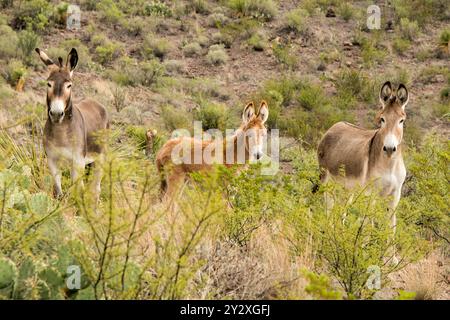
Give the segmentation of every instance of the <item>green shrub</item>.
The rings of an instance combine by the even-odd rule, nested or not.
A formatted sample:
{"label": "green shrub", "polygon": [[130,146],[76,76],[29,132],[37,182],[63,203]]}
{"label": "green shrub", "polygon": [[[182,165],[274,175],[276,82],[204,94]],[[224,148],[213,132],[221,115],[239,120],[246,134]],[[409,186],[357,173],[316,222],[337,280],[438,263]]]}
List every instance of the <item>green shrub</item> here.
{"label": "green shrub", "polygon": [[282,64],[285,67],[290,70],[294,68],[298,65],[298,59],[296,55],[292,54],[290,49],[291,49],[289,45],[274,44],[272,48],[273,52],[274,55],[278,62]]}
{"label": "green shrub", "polygon": [[64,2],[60,2],[54,9],[53,18],[54,22],[58,25],[63,26],[65,27],[67,22],[67,12],[69,5],[68,3]]}
{"label": "green shrub", "polygon": [[228,55],[224,49],[224,45],[211,45],[206,56],[206,60],[208,64],[213,65],[220,65],[224,64],[229,60]]}
{"label": "green shrub", "polygon": [[16,55],[18,40],[17,34],[8,26],[6,25],[0,25],[0,43],[2,44],[0,47],[0,59],[10,59],[15,57]]}
{"label": "green shrub", "polygon": [[148,61],[140,62],[128,57],[124,57],[119,60],[114,69],[115,70],[110,71],[110,76],[112,80],[121,85],[127,85],[138,86],[136,85],[151,86],[157,84],[162,78],[166,71],[164,65],[160,63],[157,59],[152,59]]}
{"label": "green shrub", "polygon": [[18,29],[24,29],[29,27],[38,32],[42,32],[46,29],[49,24],[49,20],[52,14],[52,7],[49,1],[43,0],[27,0],[29,1],[24,1],[21,5],[14,9],[13,16],[12,24],[13,28]]}
{"label": "green shrub", "polygon": [[227,117],[227,111],[225,106],[221,104],[218,104],[202,102],[199,107],[195,110],[194,115],[194,120],[201,121],[203,130],[216,129],[223,131],[226,129]]}
{"label": "green shrub", "polygon": [[204,0],[189,0],[187,6],[186,5],[186,10],[197,13],[202,14],[208,14],[209,12],[209,8],[208,1]]}
{"label": "green shrub", "polygon": [[252,17],[256,19],[271,20],[277,15],[278,11],[277,5],[271,0],[229,0],[228,5],[229,7],[242,15]]}
{"label": "green shrub", "polygon": [[338,6],[337,13],[340,16],[346,21],[348,21],[352,19],[354,17],[355,13],[354,9],[351,3],[344,1]]}
{"label": "green shrub", "polygon": [[349,70],[344,70],[339,73],[336,79],[336,87],[338,91],[338,95],[350,95],[362,101],[369,102],[373,102],[378,95],[376,86],[376,82],[371,80],[368,75],[362,72],[356,70],[348,69]]}
{"label": "green shrub", "polygon": [[405,39],[400,38],[396,38],[393,42],[393,49],[400,55],[404,55],[405,51],[407,51],[410,47],[410,41]]}
{"label": "green shrub", "polygon": [[[448,172],[448,168],[450,145],[449,141],[433,131],[422,137],[424,139],[419,149],[418,146],[408,153],[407,167],[411,175],[411,181],[408,183],[409,189],[408,195],[400,202],[400,209],[404,214],[406,220],[412,225],[419,225],[428,235],[444,245],[448,245],[449,233],[450,219],[447,213],[449,209],[448,196],[448,181],[445,172]],[[407,128],[412,125],[408,124]]]}
{"label": "green shrub", "polygon": [[20,80],[24,80],[27,74],[27,70],[20,60],[12,59],[11,59],[6,66],[7,67],[3,70],[2,75],[8,83],[12,86],[17,86]]}
{"label": "green shrub", "polygon": [[18,46],[19,50],[20,48],[22,58],[24,62],[28,65],[30,65],[33,60],[34,56],[34,50],[39,46],[40,40],[41,42],[40,37],[31,30],[24,30],[19,33]]}
{"label": "green shrub", "polygon": [[441,31],[439,38],[439,45],[444,46],[448,46],[450,42],[450,29],[445,29]]}
{"label": "green shrub", "polygon": [[221,32],[215,32],[217,33],[213,33],[211,39],[212,40],[212,44],[221,44],[226,48],[230,48],[233,42],[233,38],[229,35],[225,34]]}
{"label": "green shrub", "polygon": [[407,18],[402,18],[400,21],[400,32],[403,38],[407,40],[414,40],[417,36],[419,33],[419,27],[417,22],[415,21],[411,21]]}
{"label": "green shrub", "polygon": [[118,24],[123,18],[123,12],[121,11],[113,0],[101,0],[97,3],[96,7],[99,12],[101,17],[104,22],[111,24]]}
{"label": "green shrub", "polygon": [[165,69],[169,75],[173,75],[182,74],[186,72],[185,64],[184,61],[180,60],[166,60],[164,64]]}
{"label": "green shrub", "polygon": [[208,24],[210,27],[214,27],[217,28],[222,27],[228,23],[229,21],[228,17],[226,16],[222,13],[212,13],[212,14],[208,16]]}
{"label": "green shrub", "polygon": [[264,51],[268,46],[268,41],[267,37],[264,33],[260,32],[259,32],[257,33],[256,33],[251,37],[247,40],[247,44],[253,49],[256,51]]}
{"label": "green shrub", "polygon": [[413,0],[406,2],[399,0],[393,0],[392,4],[395,11],[398,19],[405,18],[417,21],[420,26],[424,26],[426,24],[436,20],[443,20],[448,18],[448,7],[445,1],[439,0]]}
{"label": "green shrub", "polygon": [[158,1],[151,1],[150,3],[146,3],[143,10],[142,14],[146,16],[154,16],[167,17],[171,17],[172,15],[172,11],[170,7],[168,7],[166,3]]}
{"label": "green shrub", "polygon": [[103,43],[103,45],[100,45],[95,48],[96,60],[100,63],[105,66],[110,64],[121,55],[122,50],[122,46],[118,43],[108,40]]}
{"label": "green shrub", "polygon": [[308,23],[309,13],[305,10],[301,8],[297,8],[297,9],[291,11],[286,14],[285,21],[287,28],[296,32],[299,34],[304,34],[308,28]]}
{"label": "green shrub", "polygon": [[183,52],[185,56],[190,57],[197,56],[201,54],[202,49],[199,43],[197,42],[190,42],[183,47]]}
{"label": "green shrub", "polygon": [[162,107],[162,111],[161,115],[163,119],[165,127],[169,132],[179,129],[188,129],[192,127],[192,119],[189,118],[190,114],[186,115],[186,110],[178,110],[174,107],[170,105],[166,105]]}
{"label": "green shrub", "polygon": [[307,110],[312,111],[317,108],[321,107],[323,105],[328,103],[328,100],[323,90],[319,85],[315,85],[307,83],[303,87],[300,91],[298,97],[298,101],[301,107]]}
{"label": "green shrub", "polygon": [[151,34],[147,36],[146,36],[143,43],[141,51],[143,56],[146,58],[156,57],[160,59],[164,59],[166,55],[170,52],[171,48],[171,46],[170,42],[166,39],[162,38],[158,38]]}
{"label": "green shrub", "polygon": [[130,17],[132,18],[122,20],[121,23],[125,30],[132,36],[136,36],[141,35],[146,26],[146,21],[141,17]]}

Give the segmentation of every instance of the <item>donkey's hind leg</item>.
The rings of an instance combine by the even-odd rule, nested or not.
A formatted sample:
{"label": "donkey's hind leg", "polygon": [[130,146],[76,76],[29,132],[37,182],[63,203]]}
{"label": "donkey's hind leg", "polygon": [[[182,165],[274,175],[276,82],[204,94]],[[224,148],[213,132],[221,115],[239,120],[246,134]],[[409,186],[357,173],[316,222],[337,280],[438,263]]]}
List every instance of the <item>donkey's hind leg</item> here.
{"label": "donkey's hind leg", "polygon": [[100,197],[101,189],[101,184],[103,173],[104,155],[100,154],[93,164],[94,168],[93,177],[93,194],[94,192],[96,202],[98,203]]}
{"label": "donkey's hind leg", "polygon": [[[330,210],[332,210],[334,203],[332,196],[329,191],[325,191],[324,194],[325,209],[327,214],[328,214]],[[326,184],[330,179],[330,174],[328,170],[324,169],[322,169],[320,175],[320,179],[322,184]]]}

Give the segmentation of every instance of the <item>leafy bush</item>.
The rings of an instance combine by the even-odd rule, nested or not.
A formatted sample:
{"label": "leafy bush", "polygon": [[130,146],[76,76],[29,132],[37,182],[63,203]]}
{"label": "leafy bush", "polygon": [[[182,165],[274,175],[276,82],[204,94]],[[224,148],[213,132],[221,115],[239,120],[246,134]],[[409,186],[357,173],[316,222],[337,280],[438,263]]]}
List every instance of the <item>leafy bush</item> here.
{"label": "leafy bush", "polygon": [[307,110],[312,111],[315,109],[320,107],[325,104],[329,102],[325,94],[320,86],[307,83],[303,87],[300,91],[298,97],[298,101],[301,107]]}
{"label": "leafy bush", "polygon": [[225,14],[218,12],[220,13],[212,13],[212,14],[208,16],[208,24],[210,27],[214,27],[217,28],[222,27],[228,23],[229,21],[228,17],[224,15]]}
{"label": "leafy bush", "polygon": [[450,42],[450,29],[443,29],[445,30],[441,31],[439,38],[439,44],[442,46],[448,46],[448,45]]}
{"label": "leafy bush", "polygon": [[400,21],[400,31],[403,38],[407,40],[414,40],[417,36],[419,32],[419,27],[417,22],[415,21],[411,21],[407,18],[402,18]]}
{"label": "leafy bush", "polygon": [[286,14],[285,21],[287,28],[296,32],[299,34],[304,34],[305,32],[308,28],[308,21],[309,13],[305,10],[301,8],[297,8],[297,9],[291,11]]}
{"label": "leafy bush", "polygon": [[192,127],[192,121],[186,114],[186,110],[178,110],[174,107],[170,105],[162,106],[162,116],[166,129],[170,132],[179,129],[188,129]]}
{"label": "leafy bush", "polygon": [[432,132],[424,137],[424,140],[420,149],[415,148],[409,155],[408,168],[413,179],[407,185],[409,189],[407,197],[400,203],[402,211],[400,211],[405,213],[405,218],[412,224],[420,226],[430,237],[443,244],[448,243],[450,236],[449,231],[450,221],[449,217],[446,213],[449,209],[449,204],[447,200],[448,188],[448,182],[446,176],[443,172],[447,172],[449,157],[450,145],[448,140],[444,139],[435,133]]}
{"label": "leafy bush", "polygon": [[398,54],[403,55],[404,55],[405,51],[407,51],[410,47],[410,41],[400,38],[396,38],[393,42],[393,48]]}
{"label": "leafy bush", "polygon": [[209,12],[209,6],[207,1],[205,0],[189,0],[189,1],[186,7],[187,10],[190,11],[201,14],[208,14]]}
{"label": "leafy bush", "polygon": [[256,33],[251,37],[247,40],[247,44],[256,51],[264,51],[268,46],[268,42],[267,37],[264,33],[260,32]]}
{"label": "leafy bush", "polygon": [[228,0],[228,6],[232,9],[241,14],[245,16],[254,17],[252,18],[267,20],[272,20],[276,16],[278,12],[277,5],[271,0]]}
{"label": "leafy bush", "polygon": [[279,63],[280,63],[288,69],[290,70],[296,67],[298,63],[298,59],[296,55],[292,54],[290,49],[291,49],[289,45],[274,44],[272,48],[274,56],[275,56]]}
{"label": "leafy bush", "polygon": [[445,1],[439,0],[429,0],[425,1],[417,0],[413,0],[406,2],[399,0],[394,0],[392,4],[395,11],[398,19],[407,18],[412,21],[413,20],[417,21],[420,26],[422,26],[435,20],[442,20],[448,17],[448,12],[446,11],[448,8]]}
{"label": "leafy bush", "polygon": [[355,13],[352,4],[345,1],[338,6],[338,7],[337,11],[338,15],[342,17],[345,21],[349,21],[350,20],[354,17]]}
{"label": "leafy bush", "polygon": [[229,60],[228,55],[224,49],[224,45],[211,45],[209,49],[206,57],[206,61],[211,65],[219,65],[224,64]]}
{"label": "leafy bush", "polygon": [[26,67],[22,64],[21,60],[11,59],[6,66],[7,67],[3,70],[2,74],[6,81],[11,85],[15,87],[20,91],[23,86],[27,72]]}
{"label": "leafy bush", "polygon": [[208,103],[204,102],[194,111],[194,120],[202,122],[202,127],[204,131],[211,129],[218,129],[225,132],[227,120],[227,111],[225,106],[221,104]]}
{"label": "leafy bush", "polygon": [[54,10],[53,17],[54,22],[59,25],[65,27],[67,22],[67,12],[69,5],[68,3],[64,2],[60,2],[55,8]]}
{"label": "leafy bush", "polygon": [[108,65],[112,63],[113,61],[119,57],[122,51],[122,47],[121,44],[109,40],[105,40],[103,44],[98,46],[95,48],[96,60],[103,65]]}
{"label": "leafy bush", "polygon": [[373,102],[378,95],[376,84],[376,82],[371,80],[369,76],[363,72],[358,71],[356,70],[348,69],[340,72],[336,79],[336,85],[338,92],[339,96],[351,96],[356,98],[362,101],[369,102]]}
{"label": "leafy bush", "polygon": [[35,48],[37,48],[40,42],[40,37],[31,30],[24,30],[19,33],[18,42],[18,47],[21,51],[21,55],[24,62],[28,65],[30,65],[34,57],[34,52]]}
{"label": "leafy bush", "polygon": [[143,43],[141,51],[143,56],[147,58],[156,57],[162,60],[170,52],[171,48],[170,42],[166,39],[162,38],[158,38],[151,34],[147,36],[146,36]]}
{"label": "leafy bush", "polygon": [[9,26],[5,25],[0,25],[0,43],[3,43],[0,47],[0,58],[3,59],[7,59],[14,58],[16,55],[18,39],[17,35]]}
{"label": "leafy bush", "polygon": [[113,0],[101,0],[97,3],[96,7],[98,11],[99,11],[102,18],[106,23],[113,24],[118,24],[123,18],[123,12],[121,11]]}
{"label": "leafy bush", "polygon": [[152,16],[171,17],[172,15],[172,10],[168,7],[166,3],[158,1],[151,1],[150,3],[146,3],[143,10],[142,14],[146,16]]}
{"label": "leafy bush", "polygon": [[165,73],[165,66],[155,59],[152,59],[148,61],[142,62],[138,62],[133,59],[126,57],[121,58],[115,67],[115,69],[110,72],[110,77],[117,83],[121,85],[130,85],[135,86],[140,85],[147,86],[151,86],[158,83],[161,79]]}
{"label": "leafy bush", "polygon": [[49,1],[43,0],[29,0],[23,2],[20,6],[14,9],[13,16],[12,24],[13,28],[21,30],[29,27],[38,32],[42,32],[46,29],[49,24],[49,20],[52,14],[52,7]]}
{"label": "leafy bush", "polygon": [[190,42],[183,47],[183,54],[184,52],[185,56],[190,57],[197,56],[201,54],[202,49],[199,43],[197,42]]}

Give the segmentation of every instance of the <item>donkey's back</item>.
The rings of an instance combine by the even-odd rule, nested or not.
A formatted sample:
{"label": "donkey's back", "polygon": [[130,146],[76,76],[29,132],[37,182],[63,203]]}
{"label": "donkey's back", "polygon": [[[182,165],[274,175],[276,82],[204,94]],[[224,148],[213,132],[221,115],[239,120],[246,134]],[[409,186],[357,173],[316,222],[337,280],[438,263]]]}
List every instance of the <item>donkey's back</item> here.
{"label": "donkey's back", "polygon": [[364,129],[347,122],[339,122],[334,125],[326,132],[321,141],[318,148],[318,160],[321,168],[326,170],[335,176],[340,174],[340,170],[344,169],[345,176],[357,178],[362,176],[366,170],[367,166],[370,142],[376,131]]}

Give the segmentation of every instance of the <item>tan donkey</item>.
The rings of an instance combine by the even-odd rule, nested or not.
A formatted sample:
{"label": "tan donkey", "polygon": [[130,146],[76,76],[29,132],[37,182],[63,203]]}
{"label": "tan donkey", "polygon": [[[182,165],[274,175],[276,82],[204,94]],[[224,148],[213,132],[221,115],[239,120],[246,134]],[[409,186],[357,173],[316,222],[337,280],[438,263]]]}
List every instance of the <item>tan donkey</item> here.
{"label": "tan donkey", "polygon": [[[222,152],[223,154],[220,161],[215,163],[223,164],[228,167],[237,164],[244,164],[248,161],[259,160],[263,155],[263,149],[264,139],[267,134],[267,130],[265,126],[269,113],[267,102],[262,101],[258,110],[256,112],[253,102],[247,104],[243,110],[242,119],[242,123],[240,127],[233,136],[224,139],[222,144],[218,145],[212,140],[205,141],[189,137],[185,137],[175,138],[167,141],[157,154],[156,159],[156,164],[161,176],[161,191],[163,195],[172,196],[181,183],[183,183],[189,173],[205,170],[211,170],[212,164],[203,156],[207,153],[212,154],[214,158],[217,153]],[[174,157],[176,149],[183,145],[188,147],[184,149],[190,152],[187,157],[189,161],[179,162],[174,161]],[[194,161],[197,156],[201,157],[199,162]],[[197,149],[198,154],[195,154]]]}
{"label": "tan donkey", "polygon": [[[402,186],[406,176],[406,172],[401,151],[401,143],[403,135],[403,125],[406,117],[405,108],[409,100],[409,95],[405,86],[401,83],[395,93],[389,81],[382,86],[380,93],[381,108],[376,117],[379,129],[373,130],[364,129],[346,122],[340,122],[335,124],[326,132],[319,145],[317,154],[321,173],[321,181],[326,183],[331,177],[350,188],[357,185],[363,186],[373,181],[380,189],[382,195],[392,197],[391,205],[392,213],[391,223],[395,235],[396,220],[395,209],[400,199]],[[342,168],[344,175],[340,175]]]}
{"label": "tan donkey", "polygon": [[[61,160],[67,160],[71,166],[71,179],[75,183],[84,170],[85,166],[93,162],[95,158],[103,153],[104,146],[97,140],[97,135],[100,131],[108,128],[108,118],[106,108],[94,100],[85,99],[76,104],[72,103],[72,81],[73,71],[78,61],[78,55],[75,49],[71,49],[64,66],[62,57],[58,57],[58,64],[54,63],[41,49],[35,48],[44,64],[48,67],[49,75],[47,79],[47,95],[46,99],[48,116],[44,130],[43,144],[48,160],[48,166],[53,177],[56,197],[62,197],[61,176],[58,165]],[[96,166],[94,189],[97,197],[100,191],[101,175],[100,166]]]}

